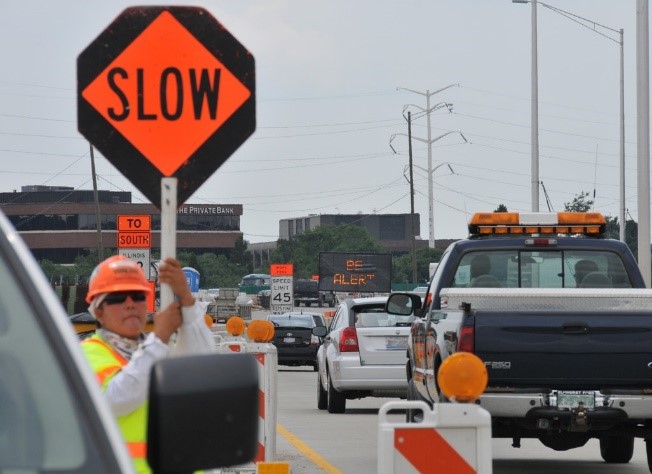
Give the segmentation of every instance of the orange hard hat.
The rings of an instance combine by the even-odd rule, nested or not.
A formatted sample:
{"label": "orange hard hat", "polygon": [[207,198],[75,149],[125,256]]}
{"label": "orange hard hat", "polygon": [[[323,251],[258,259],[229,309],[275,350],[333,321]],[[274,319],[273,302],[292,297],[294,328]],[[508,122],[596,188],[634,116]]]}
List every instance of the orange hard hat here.
{"label": "orange hard hat", "polygon": [[117,255],[108,258],[99,264],[93,271],[90,277],[89,286],[89,290],[86,297],[86,302],[90,304],[95,297],[100,294],[112,292],[129,291],[141,291],[151,294],[152,290],[146,277],[142,269],[138,263],[122,255]]}

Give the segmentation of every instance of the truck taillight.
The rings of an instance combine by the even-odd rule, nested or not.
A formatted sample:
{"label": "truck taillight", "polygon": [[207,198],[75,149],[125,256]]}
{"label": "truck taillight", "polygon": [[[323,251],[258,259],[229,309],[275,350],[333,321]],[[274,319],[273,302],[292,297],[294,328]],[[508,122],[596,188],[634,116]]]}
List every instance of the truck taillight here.
{"label": "truck taillight", "polygon": [[339,348],[340,352],[358,352],[359,350],[357,332],[354,327],[347,327],[342,331],[340,340],[339,344]]}
{"label": "truck taillight", "polygon": [[310,345],[319,345],[320,343],[320,342],[319,338],[315,335],[311,335]]}
{"label": "truck taillight", "polygon": [[474,353],[474,328],[471,326],[463,326],[460,330],[458,343],[457,348],[457,352],[467,352]]}

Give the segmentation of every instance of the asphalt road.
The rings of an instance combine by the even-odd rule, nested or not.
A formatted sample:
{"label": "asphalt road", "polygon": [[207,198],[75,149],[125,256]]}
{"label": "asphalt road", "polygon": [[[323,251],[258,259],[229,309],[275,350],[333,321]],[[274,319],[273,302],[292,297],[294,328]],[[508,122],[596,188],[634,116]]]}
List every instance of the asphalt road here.
{"label": "asphalt road", "polygon": [[[347,411],[343,414],[331,414],[316,408],[316,374],[308,367],[281,367],[278,372],[278,393],[277,423],[281,426],[277,433],[277,459],[290,462],[293,474],[327,472],[371,474],[377,472],[377,455],[378,409],[390,399],[371,398],[347,402]],[[520,449],[511,447],[511,440],[505,439],[492,440],[493,470],[494,474],[532,474],[555,473],[594,474],[639,474],[648,473],[644,442],[637,439],[633,460],[627,465],[608,465],[601,460],[598,441],[592,440],[581,448],[562,452],[554,451],[544,446],[537,440],[523,440]],[[296,438],[300,443],[293,444]],[[396,415],[402,420],[403,416]]]}

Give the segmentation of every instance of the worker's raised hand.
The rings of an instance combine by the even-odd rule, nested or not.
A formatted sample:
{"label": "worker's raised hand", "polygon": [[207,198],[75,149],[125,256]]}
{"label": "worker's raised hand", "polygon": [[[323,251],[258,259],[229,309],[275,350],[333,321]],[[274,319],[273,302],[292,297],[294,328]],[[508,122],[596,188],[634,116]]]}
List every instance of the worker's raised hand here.
{"label": "worker's raised hand", "polygon": [[165,343],[168,343],[171,336],[182,324],[182,319],[180,307],[180,303],[175,301],[166,308],[160,311],[154,315],[154,334]]}
{"label": "worker's raised hand", "polygon": [[185,274],[179,262],[173,258],[167,258],[159,265],[158,278],[160,283],[168,284],[171,288],[173,292],[179,299],[182,306],[189,306],[193,304],[195,300],[191,293],[190,289],[187,282]]}

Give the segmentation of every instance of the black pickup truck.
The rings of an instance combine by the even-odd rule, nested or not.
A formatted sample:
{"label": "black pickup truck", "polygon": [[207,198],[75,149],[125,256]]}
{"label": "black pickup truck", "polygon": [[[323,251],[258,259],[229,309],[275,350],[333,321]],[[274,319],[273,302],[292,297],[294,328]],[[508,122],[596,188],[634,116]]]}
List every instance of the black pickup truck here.
{"label": "black pickup truck", "polygon": [[329,307],[335,307],[335,296],[333,292],[327,291],[319,291],[319,284],[318,280],[302,279],[298,279],[294,284],[293,294],[294,298],[294,305],[299,306],[303,303],[307,308],[313,304],[320,307],[327,305]]}
{"label": "black pickup truck", "polygon": [[[492,437],[513,438],[513,447],[519,447],[521,438],[535,438],[556,451],[583,446],[590,438],[599,438],[601,455],[607,463],[628,463],[632,457],[635,437],[645,438],[649,465],[652,453],[652,292],[647,289],[634,257],[625,243],[604,237],[605,221],[599,213],[565,213],[547,214],[488,213],[474,215],[469,226],[470,237],[454,243],[446,250],[431,281],[422,309],[416,309],[417,318],[411,328],[407,352],[408,399],[425,401],[431,404],[448,401],[440,392],[435,376],[444,358],[457,351],[473,352],[483,360],[489,376],[489,383],[483,395],[476,402],[492,414]],[[387,311],[402,315],[411,308],[397,309],[402,301],[413,308],[421,308],[421,298],[404,294],[394,294],[388,299]]]}

